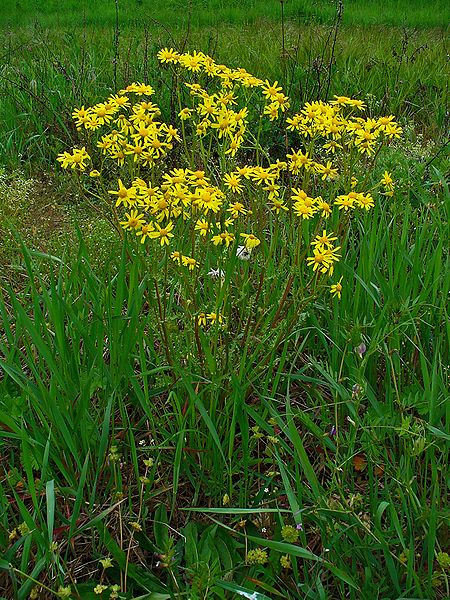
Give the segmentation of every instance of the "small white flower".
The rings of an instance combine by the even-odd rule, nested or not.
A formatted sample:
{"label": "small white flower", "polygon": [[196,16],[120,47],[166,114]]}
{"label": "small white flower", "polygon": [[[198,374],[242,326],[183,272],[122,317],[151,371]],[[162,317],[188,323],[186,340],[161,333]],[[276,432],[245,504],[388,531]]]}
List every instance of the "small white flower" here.
{"label": "small white flower", "polygon": [[223,270],[221,269],[212,269],[208,272],[208,276],[209,276],[214,279],[217,278],[224,278],[225,276],[225,274]]}
{"label": "small white flower", "polygon": [[264,488],[264,492],[267,493],[269,492],[269,488],[265,487],[267,488]]}
{"label": "small white flower", "polygon": [[248,249],[244,246],[238,246],[236,251],[236,255],[240,260],[244,260],[247,261],[250,259],[251,255],[251,249]]}

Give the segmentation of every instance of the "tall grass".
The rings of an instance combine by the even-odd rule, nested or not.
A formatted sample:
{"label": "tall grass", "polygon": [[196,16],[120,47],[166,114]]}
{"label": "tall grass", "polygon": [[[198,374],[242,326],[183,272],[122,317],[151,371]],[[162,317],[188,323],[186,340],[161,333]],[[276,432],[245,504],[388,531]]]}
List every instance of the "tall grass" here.
{"label": "tall grass", "polygon": [[[134,25],[144,21],[158,20],[171,29],[186,25],[188,18],[194,26],[209,27],[229,23],[239,26],[250,24],[262,19],[278,20],[281,12],[280,0],[266,0],[262,2],[255,0],[246,0],[242,2],[235,0],[192,0],[187,4],[178,0],[168,2],[144,0],[119,0],[122,23]],[[79,26],[85,20],[89,25],[100,26],[112,26],[115,22],[115,0],[100,0],[94,5],[86,0],[66,0],[63,6],[56,0],[49,0],[43,4],[32,0],[22,0],[18,2],[8,0],[0,16],[0,25],[14,28],[33,24],[36,20],[45,26]],[[362,2],[358,0],[345,0],[344,5],[344,23],[351,26],[380,24],[410,27],[447,27],[450,16],[450,12],[447,3],[442,0],[433,0],[425,5],[417,0],[397,0]],[[287,18],[303,22],[311,21],[323,23],[330,23],[335,15],[336,1],[316,2],[312,0],[284,0],[284,11]]]}
{"label": "tall grass", "polygon": [[[70,248],[60,259],[21,248],[28,281],[21,289],[2,288],[0,304],[1,326],[0,434],[3,462],[0,503],[3,583],[7,598],[27,598],[36,580],[43,584],[40,597],[53,597],[48,590],[71,584],[74,597],[91,598],[94,584],[106,579],[97,560],[111,555],[114,566],[107,571],[109,583],[118,582],[133,595],[159,593],[163,597],[233,597],[259,589],[259,597],[444,598],[449,589],[448,575],[438,558],[448,542],[448,512],[446,474],[449,447],[448,296],[450,284],[448,249],[449,193],[439,173],[428,191],[417,183],[408,195],[386,203],[353,224],[356,241],[347,247],[347,287],[334,309],[319,301],[306,311],[277,348],[267,348],[267,361],[253,371],[250,347],[244,355],[231,348],[236,363],[225,377],[202,378],[186,369],[169,367],[158,338],[148,295],[154,295],[154,286],[141,262],[123,250],[118,269],[95,273],[81,238],[77,253]],[[245,550],[256,546],[268,548],[270,567],[245,565]],[[302,523],[297,545],[281,540],[281,526]],[[274,287],[282,285],[287,273],[274,271],[267,275]],[[185,348],[181,339],[171,347],[181,365]],[[280,571],[279,556],[291,555],[292,570]],[[356,353],[362,341],[368,350]],[[138,519],[142,530],[132,528]]]}

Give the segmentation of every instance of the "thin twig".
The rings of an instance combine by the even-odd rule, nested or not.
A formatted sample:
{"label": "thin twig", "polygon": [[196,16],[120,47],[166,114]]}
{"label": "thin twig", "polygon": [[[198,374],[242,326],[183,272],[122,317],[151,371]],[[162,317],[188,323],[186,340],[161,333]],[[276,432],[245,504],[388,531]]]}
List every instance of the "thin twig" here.
{"label": "thin twig", "polygon": [[117,67],[119,56],[119,37],[120,33],[119,24],[119,4],[118,0],[115,0],[115,23],[114,44],[113,73],[114,90],[118,90],[117,81]]}
{"label": "thin twig", "polygon": [[339,0],[338,5],[336,16],[334,32],[334,36],[331,50],[330,59],[328,67],[328,76],[326,90],[325,95],[325,99],[329,98],[328,97],[329,91],[331,83],[331,74],[334,57],[335,49],[339,28],[342,21],[344,7],[343,0]]}

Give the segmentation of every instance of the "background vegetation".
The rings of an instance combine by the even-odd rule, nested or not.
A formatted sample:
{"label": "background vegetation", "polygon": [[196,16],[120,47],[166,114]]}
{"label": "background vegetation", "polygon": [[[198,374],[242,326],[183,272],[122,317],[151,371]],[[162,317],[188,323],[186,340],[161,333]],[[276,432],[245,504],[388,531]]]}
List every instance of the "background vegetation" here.
{"label": "background vegetation", "polygon": [[[179,0],[172,0],[168,3],[161,0],[118,0],[121,23],[127,27],[158,22],[172,30],[180,28],[184,29],[189,20],[193,26],[206,27],[220,27],[229,23],[239,27],[263,19],[269,21],[279,21],[281,9],[279,0],[246,0],[242,2],[235,0],[190,0],[186,2]],[[113,26],[116,19],[116,1],[100,0],[94,4],[86,0],[65,0],[63,5],[57,0],[46,0],[45,4],[38,0],[6,0],[0,19],[0,24],[14,28],[30,25],[37,21],[44,26],[79,26],[84,23],[95,26]],[[389,25],[424,28],[431,27],[447,27],[450,15],[448,4],[443,0],[434,0],[427,4],[417,0],[371,0],[365,3],[358,0],[348,0],[345,4],[344,24],[352,26]],[[334,19],[336,11],[336,3],[331,0],[320,2],[316,0],[283,0],[285,17],[297,21],[311,21],[317,23],[328,23]]]}

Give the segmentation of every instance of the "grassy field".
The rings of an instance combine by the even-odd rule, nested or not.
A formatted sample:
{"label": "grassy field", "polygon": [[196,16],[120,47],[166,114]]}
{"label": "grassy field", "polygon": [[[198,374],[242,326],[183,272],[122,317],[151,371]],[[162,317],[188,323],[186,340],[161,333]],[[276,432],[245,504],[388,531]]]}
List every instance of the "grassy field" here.
{"label": "grassy field", "polygon": [[[239,26],[255,22],[261,19],[279,20],[281,12],[281,4],[279,0],[246,0],[242,2],[235,0],[190,0],[186,2],[175,0],[168,2],[144,0],[118,0],[118,8],[121,20],[124,25],[139,26],[143,23],[159,22],[170,28],[184,28],[190,18],[192,25],[202,27],[221,26],[227,22]],[[44,26],[81,26],[85,20],[88,25],[101,26],[114,25],[116,17],[116,4],[114,0],[100,0],[94,4],[85,0],[65,0],[63,7],[58,0],[48,0],[44,3],[34,0],[5,0],[0,18],[0,24],[14,29],[32,24],[37,21]],[[426,4],[417,0],[391,0],[387,2],[376,0],[365,2],[358,0],[345,0],[344,4],[344,25],[369,25],[380,24],[420,28],[433,27],[447,27],[450,19],[450,10],[445,0],[435,0]],[[284,11],[287,18],[303,22],[328,23],[334,19],[337,3],[331,0],[320,2],[312,0],[284,0]]]}
{"label": "grassy field", "polygon": [[[280,2],[157,2],[120,0],[118,25],[115,2],[6,1],[0,15],[0,359],[0,600],[39,598],[150,600],[193,599],[443,600],[450,597],[450,484],[448,474],[450,439],[449,221],[447,2],[346,2],[340,16],[335,3],[285,0],[283,23]],[[128,155],[122,167],[95,147],[99,134],[74,127],[72,109],[97,104],[134,80],[151,83],[163,122],[176,124],[181,139],[149,169]],[[237,104],[226,110],[249,109],[239,122],[244,141],[235,156],[229,153],[232,134],[196,131],[197,100],[181,82],[197,80],[197,74],[161,66],[155,55],[164,46],[205,52],[233,69],[243,67],[262,80],[279,81],[292,106],[270,121],[259,88],[236,87]],[[365,113],[345,104],[337,113],[338,136],[318,119],[319,135],[285,127],[306,102],[332,99],[335,93],[364,100]],[[157,187],[158,204],[113,206],[119,178],[127,188]],[[334,246],[313,242],[324,230],[335,233],[340,258],[319,273],[307,259]],[[55,158],[74,146],[88,149],[87,170],[61,169]],[[350,141],[352,119],[361,115],[374,135],[369,154]],[[188,168],[187,195],[179,212],[172,168]],[[156,233],[141,245],[142,224],[133,224],[132,206],[137,206]],[[233,192],[226,175],[245,165],[258,166]],[[251,231],[260,240],[246,260],[238,260],[237,248]],[[300,148],[317,162],[296,172],[288,156]],[[389,136],[377,121],[383,115],[395,115],[402,134]],[[207,189],[219,199],[217,207],[205,209],[200,169],[210,178]],[[329,201],[331,214],[316,209],[305,219],[301,188],[315,207]],[[363,194],[349,211],[333,203],[352,191]],[[227,231],[227,242],[199,234],[198,219],[217,234]],[[176,224],[167,247],[157,232]],[[211,93],[219,83],[199,75],[200,83]],[[328,160],[337,168],[336,176],[322,171]],[[182,106],[191,108],[191,119],[180,120]],[[274,190],[262,185],[265,169]],[[91,168],[100,170],[100,177],[87,177]],[[323,143],[340,143],[332,153]],[[128,93],[134,103],[144,97]],[[288,163],[275,169],[275,159]]]}

